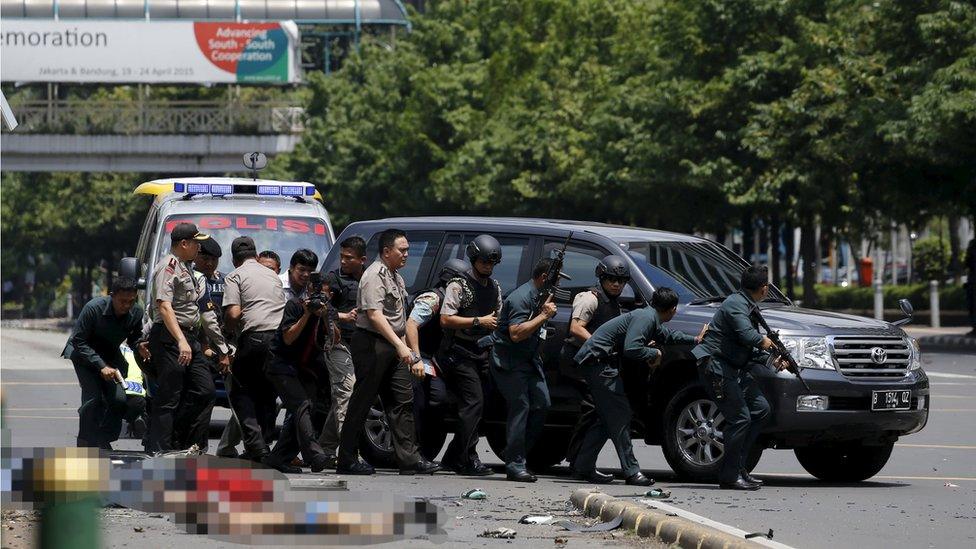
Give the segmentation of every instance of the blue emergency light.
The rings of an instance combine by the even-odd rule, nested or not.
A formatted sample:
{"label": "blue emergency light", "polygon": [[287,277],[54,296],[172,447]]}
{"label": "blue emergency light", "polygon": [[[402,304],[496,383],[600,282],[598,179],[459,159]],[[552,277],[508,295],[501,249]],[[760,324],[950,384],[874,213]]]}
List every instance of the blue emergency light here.
{"label": "blue emergency light", "polygon": [[254,194],[268,196],[287,196],[298,197],[307,196],[311,197],[315,196],[316,190],[313,185],[245,185],[221,184],[187,183],[174,182],[173,187],[174,192],[195,195],[208,194],[218,196],[234,194]]}

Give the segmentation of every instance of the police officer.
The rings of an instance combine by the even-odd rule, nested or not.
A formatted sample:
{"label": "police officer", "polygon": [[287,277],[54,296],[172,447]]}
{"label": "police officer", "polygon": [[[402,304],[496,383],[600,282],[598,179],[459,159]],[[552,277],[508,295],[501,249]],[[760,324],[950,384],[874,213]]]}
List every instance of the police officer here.
{"label": "police officer", "polygon": [[409,347],[424,360],[425,375],[422,379],[414,379],[414,412],[416,429],[421,453],[426,459],[433,459],[440,451],[446,433],[443,424],[442,407],[447,397],[447,390],[444,380],[433,359],[440,347],[442,332],[440,325],[440,314],[446,286],[452,280],[459,277],[471,266],[462,259],[450,259],[440,269],[437,282],[434,287],[419,294],[415,300],[407,321],[406,330],[406,340]]}
{"label": "police officer", "polygon": [[120,349],[120,344],[125,340],[133,350],[141,336],[143,309],[136,302],[136,284],[132,279],[119,277],[113,280],[109,296],[97,297],[88,302],[82,309],[61,356],[71,359],[82,390],[77,443],[78,447],[98,447],[111,450],[111,444],[119,435],[122,420],[126,410],[126,400],[124,391],[116,381],[127,376],[128,364]]}
{"label": "police officer", "polygon": [[492,470],[480,462],[477,453],[479,426],[484,406],[483,376],[487,379],[488,365],[488,348],[479,348],[478,341],[492,332],[497,326],[497,315],[502,303],[500,285],[491,276],[494,268],[502,259],[501,244],[491,235],[478,235],[466,246],[466,254],[471,265],[460,276],[449,282],[446,288],[440,316],[440,323],[443,333],[437,360],[448,388],[455,394],[458,405],[459,426],[446,453],[447,466],[459,475],[484,476],[492,474]]}
{"label": "police officer", "polygon": [[255,244],[250,237],[242,236],[232,242],[231,250],[235,270],[227,275],[223,305],[226,327],[232,331],[239,330],[236,356],[231,369],[230,384],[228,390],[230,403],[241,426],[243,442],[250,459],[287,472],[296,472],[285,464],[267,462],[269,443],[276,413],[275,392],[264,372],[271,341],[281,321],[285,300],[281,282],[276,273],[258,262]]}
{"label": "police officer", "polygon": [[[618,299],[624,287],[630,279],[630,271],[626,260],[614,255],[609,255],[602,259],[595,269],[598,284],[576,295],[573,301],[569,332],[561,353],[561,370],[573,379],[577,378],[579,371],[575,366],[574,358],[582,344],[591,337],[592,333],[605,323],[621,314],[621,310]],[[572,434],[567,453],[568,461],[572,463],[579,451],[585,434],[599,419],[589,390],[583,383],[580,388],[582,395],[581,407],[582,412]]]}
{"label": "police officer", "polygon": [[538,479],[526,469],[526,456],[541,433],[544,426],[545,414],[550,405],[550,398],[538,350],[544,333],[544,323],[556,314],[557,309],[551,298],[536,310],[539,291],[545,281],[545,276],[551,265],[551,259],[543,258],[535,265],[531,279],[509,294],[502,305],[494,335],[495,342],[490,353],[490,371],[493,382],[507,403],[506,446],[505,452],[506,475],[509,480],[521,482],[534,482]]}
{"label": "police officer", "polygon": [[340,341],[326,350],[326,362],[331,392],[328,396],[331,403],[320,432],[319,442],[329,458],[329,467],[335,467],[337,460],[336,456],[339,444],[339,437],[348,412],[349,403],[355,383],[355,371],[351,354],[352,336],[355,332],[357,315],[356,304],[360,279],[364,271],[365,255],[365,242],[361,237],[353,236],[347,238],[340,243],[340,269],[328,272],[324,278],[331,296],[330,311],[334,313],[340,332]]}
{"label": "police officer", "polygon": [[396,229],[388,229],[381,233],[379,239],[379,258],[362,274],[357,300],[357,330],[353,338],[353,356],[356,372],[356,383],[349,403],[348,414],[341,431],[337,468],[338,473],[368,475],[375,472],[371,465],[358,460],[359,437],[370,409],[378,395],[382,395],[393,436],[393,443],[401,474],[431,474],[439,470],[439,466],[423,458],[418,452],[412,411],[413,390],[410,376],[423,377],[423,366],[419,356],[415,355],[405,343],[406,305],[406,289],[403,279],[398,272],[406,263],[409,250],[409,243],[404,232]]}
{"label": "police officer", "polygon": [[[181,223],[175,226],[171,234],[171,250],[160,262],[153,274],[153,298],[151,306],[152,325],[148,339],[157,384],[150,417],[150,451],[155,452],[166,452],[196,441],[206,440],[215,394],[214,382],[199,341],[198,331],[201,317],[201,309],[209,299],[201,295],[189,264],[198,254],[201,241],[210,238],[199,232],[193,223]],[[229,357],[225,356],[220,358],[223,365],[229,364]]]}
{"label": "police officer", "polygon": [[[757,490],[763,483],[749,474],[745,466],[746,457],[756,441],[770,414],[770,407],[750,371],[754,365],[763,363],[768,360],[767,350],[773,347],[773,342],[766,336],[759,334],[756,316],[758,305],[768,294],[768,273],[765,266],[750,266],[741,275],[741,289],[727,297],[714,315],[709,328],[701,342],[691,351],[697,361],[699,376],[708,394],[715,402],[725,420],[723,432],[724,448],[717,478],[722,489]],[[777,359],[775,366],[780,370],[787,368],[785,362]]]}
{"label": "police officer", "polygon": [[222,255],[222,251],[218,242],[212,238],[201,241],[200,251],[194,261],[194,269],[206,277],[207,288],[219,321],[222,321],[223,313],[222,306],[225,282],[225,275],[218,270],[219,259]]}
{"label": "police officer", "polygon": [[612,441],[617,452],[623,475],[629,485],[645,486],[653,484],[653,480],[643,475],[634,454],[630,436],[632,413],[619,371],[620,360],[639,361],[654,367],[661,363],[661,352],[648,344],[691,344],[699,341],[696,337],[666,328],[663,324],[672,319],[677,310],[678,296],[672,289],[662,287],[655,291],[651,300],[651,305],[619,316],[603,324],[581,347],[575,358],[589,385],[600,421],[591,426],[584,436],[579,453],[573,464],[574,476],[595,483],[609,483],[614,478],[595,469],[598,455],[608,438]]}

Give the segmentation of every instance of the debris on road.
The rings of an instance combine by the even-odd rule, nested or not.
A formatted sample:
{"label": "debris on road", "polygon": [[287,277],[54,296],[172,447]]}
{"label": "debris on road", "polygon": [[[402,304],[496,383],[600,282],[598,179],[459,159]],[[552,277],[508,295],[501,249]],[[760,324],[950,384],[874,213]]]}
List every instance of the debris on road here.
{"label": "debris on road", "polygon": [[955,484],[954,484],[947,481],[944,485],[945,487],[956,488],[960,486]]}
{"label": "debris on road", "polygon": [[487,530],[477,536],[479,537],[501,539],[514,539],[516,535],[515,531],[511,529],[503,527]]}
{"label": "debris on road", "polygon": [[599,523],[586,527],[568,520],[563,520],[553,523],[554,525],[559,526],[569,531],[574,532],[586,533],[595,532],[608,532],[620,527],[624,516],[618,515],[617,517],[607,522]]}
{"label": "debris on road", "polygon": [[483,489],[479,488],[475,488],[462,493],[461,496],[463,499],[478,500],[483,500],[487,498],[487,493]]}
{"label": "debris on road", "polygon": [[773,530],[769,528],[768,532],[761,532],[751,533],[744,535],[745,539],[749,539],[759,537],[763,537],[770,540],[773,539]]}
{"label": "debris on road", "polygon": [[555,517],[551,515],[523,515],[519,520],[519,524],[534,524],[538,525],[550,523]]}
{"label": "debris on road", "polygon": [[567,544],[568,543],[568,539],[567,538],[563,538],[557,537],[558,538],[554,538],[554,543],[559,546],[563,546]]}
{"label": "debris on road", "polygon": [[133,531],[139,533],[140,533],[144,532],[144,528],[142,527],[133,527]]}
{"label": "debris on road", "polygon": [[653,488],[645,493],[643,496],[658,499],[666,499],[671,497],[671,492],[660,488]]}

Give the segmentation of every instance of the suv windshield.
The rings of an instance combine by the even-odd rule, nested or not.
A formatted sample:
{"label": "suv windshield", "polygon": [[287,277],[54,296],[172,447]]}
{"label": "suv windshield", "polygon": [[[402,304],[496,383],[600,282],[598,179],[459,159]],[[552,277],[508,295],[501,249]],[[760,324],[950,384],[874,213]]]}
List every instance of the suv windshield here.
{"label": "suv windshield", "polygon": [[195,223],[200,231],[209,235],[220,244],[222,255],[217,269],[226,274],[233,270],[230,246],[233,240],[239,236],[249,236],[254,240],[258,252],[269,250],[276,252],[281,258],[281,272],[286,272],[292,253],[301,248],[309,248],[318,255],[320,262],[324,259],[329,249],[328,228],[324,220],[308,217],[251,215],[235,214],[176,214],[166,218],[157,250],[157,259],[162,258],[168,252],[170,245],[170,234],[175,226],[181,222]]}
{"label": "suv windshield", "polygon": [[[639,268],[655,288],[665,286],[670,287],[678,293],[680,302],[685,303],[696,301],[706,302],[712,298],[719,300],[738,290],[741,275],[747,264],[725,248],[716,244],[705,242],[638,242],[626,242],[628,252]],[[772,284],[767,301],[789,302]]]}

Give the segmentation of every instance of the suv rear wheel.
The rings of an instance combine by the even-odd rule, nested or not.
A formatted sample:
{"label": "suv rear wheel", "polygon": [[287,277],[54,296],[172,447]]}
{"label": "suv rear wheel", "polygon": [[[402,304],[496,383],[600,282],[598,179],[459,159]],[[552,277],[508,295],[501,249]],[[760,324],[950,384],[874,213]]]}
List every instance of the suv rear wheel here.
{"label": "suv rear wheel", "polygon": [[[690,385],[675,394],[666,407],[664,417],[664,442],[662,449],[666,459],[671,467],[680,477],[698,481],[714,481],[717,476],[720,461],[724,453],[724,440],[723,431],[726,421],[717,406],[698,385]],[[757,445],[751,450],[746,462],[746,469],[751,472],[759,462],[763,449]]]}
{"label": "suv rear wheel", "polygon": [[802,467],[812,475],[823,481],[858,482],[865,480],[874,476],[885,466],[890,457],[894,444],[893,442],[878,446],[864,446],[854,443],[837,446],[821,447],[796,448],[794,452]]}
{"label": "suv rear wheel", "polygon": [[392,440],[392,432],[381,400],[378,398],[370,409],[360,436],[360,452],[365,460],[373,466],[386,468],[395,467],[396,463]]}

